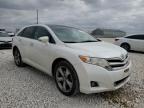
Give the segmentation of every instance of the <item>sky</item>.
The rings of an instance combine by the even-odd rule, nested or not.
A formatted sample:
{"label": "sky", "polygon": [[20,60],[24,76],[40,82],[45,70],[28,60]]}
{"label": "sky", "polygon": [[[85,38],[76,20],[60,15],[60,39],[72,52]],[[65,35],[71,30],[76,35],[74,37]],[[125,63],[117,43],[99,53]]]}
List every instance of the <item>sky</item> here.
{"label": "sky", "polygon": [[20,28],[26,25],[35,24],[36,22],[36,9],[40,10],[39,11],[39,23],[44,24],[55,24],[66,25],[75,27],[86,30],[87,31],[91,31],[97,28],[102,28],[119,29],[125,31],[129,34],[144,33],[144,0],[0,0],[0,28],[5,28],[9,30],[15,30],[15,28]]}

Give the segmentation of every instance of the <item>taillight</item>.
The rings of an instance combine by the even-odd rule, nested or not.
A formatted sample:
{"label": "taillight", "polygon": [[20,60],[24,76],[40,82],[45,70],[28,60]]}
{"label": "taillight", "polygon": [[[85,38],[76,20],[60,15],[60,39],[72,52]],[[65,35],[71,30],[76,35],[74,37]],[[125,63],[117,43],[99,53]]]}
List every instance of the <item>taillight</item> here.
{"label": "taillight", "polygon": [[118,41],[120,39],[115,39],[115,41]]}

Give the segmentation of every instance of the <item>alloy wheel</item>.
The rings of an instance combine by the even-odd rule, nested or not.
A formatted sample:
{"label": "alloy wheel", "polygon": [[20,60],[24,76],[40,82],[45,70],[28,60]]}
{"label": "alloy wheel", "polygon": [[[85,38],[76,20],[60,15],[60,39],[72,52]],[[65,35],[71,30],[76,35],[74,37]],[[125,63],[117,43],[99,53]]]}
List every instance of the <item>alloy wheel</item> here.
{"label": "alloy wheel", "polygon": [[129,51],[130,48],[129,47],[127,44],[125,44],[121,46],[123,48],[128,51]]}
{"label": "alloy wheel", "polygon": [[19,51],[17,50],[15,50],[14,55],[14,59],[16,64],[19,65],[21,61],[21,57]]}
{"label": "alloy wheel", "polygon": [[60,66],[60,68],[59,66],[56,72],[56,81],[60,89],[64,92],[70,92],[72,89],[73,85],[73,81],[72,74],[71,74],[69,69],[68,68],[64,66]]}

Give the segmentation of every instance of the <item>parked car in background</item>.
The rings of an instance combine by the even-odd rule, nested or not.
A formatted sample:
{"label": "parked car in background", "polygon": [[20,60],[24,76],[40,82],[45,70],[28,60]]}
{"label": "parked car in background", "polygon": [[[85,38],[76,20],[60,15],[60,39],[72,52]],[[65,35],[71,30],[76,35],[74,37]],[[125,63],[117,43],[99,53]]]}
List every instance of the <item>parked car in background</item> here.
{"label": "parked car in background", "polygon": [[1,31],[0,34],[0,48],[11,48],[12,44],[12,37],[8,35],[8,33],[4,31]]}
{"label": "parked car in background", "polygon": [[5,32],[6,30],[2,28],[0,28],[0,32]]}
{"label": "parked car in background", "polygon": [[138,35],[132,35],[120,38],[116,38],[115,40],[115,44],[120,46],[128,51],[132,50],[136,51],[140,51],[144,52],[144,35],[142,34]]}
{"label": "parked car in background", "polygon": [[8,32],[8,34],[11,38],[12,37],[16,34],[12,32]]}
{"label": "parked car in background", "polygon": [[89,93],[95,93],[107,91],[115,90],[121,87],[129,81],[130,77],[130,72],[131,63],[127,51],[120,47],[115,45],[98,40],[87,33],[78,29],[71,27],[56,25],[34,25],[25,27],[19,31],[13,39],[13,53],[15,64],[18,66],[23,66],[24,63],[28,64],[54,77],[56,85],[60,92],[67,96],[74,95],[80,91],[80,92],[88,94]]}

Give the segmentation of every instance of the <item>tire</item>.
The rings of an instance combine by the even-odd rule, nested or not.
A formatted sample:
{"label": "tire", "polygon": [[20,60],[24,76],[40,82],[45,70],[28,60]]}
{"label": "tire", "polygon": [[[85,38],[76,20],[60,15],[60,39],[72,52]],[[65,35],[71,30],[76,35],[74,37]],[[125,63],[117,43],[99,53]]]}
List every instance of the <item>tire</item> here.
{"label": "tire", "polygon": [[126,44],[122,44],[121,47],[125,49],[125,50],[129,52],[130,50],[130,45],[125,43]]}
{"label": "tire", "polygon": [[13,50],[14,61],[16,65],[16,66],[21,67],[25,66],[24,65],[24,63],[23,63],[21,55],[19,50],[17,48]]}
{"label": "tire", "polygon": [[79,91],[79,81],[75,70],[71,64],[66,61],[61,61],[55,66],[54,71],[54,77],[56,85],[59,91],[63,94],[67,96],[72,96],[76,95]]}

